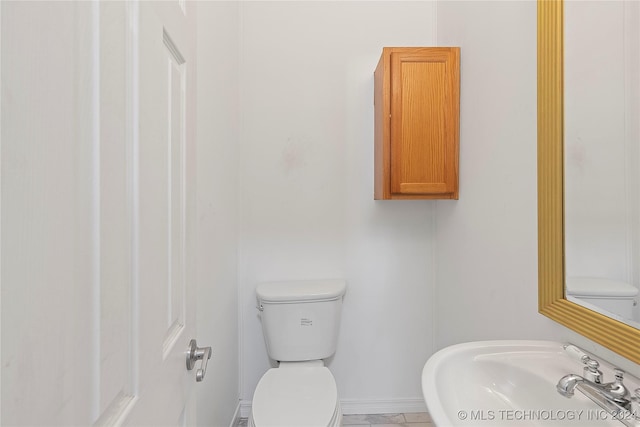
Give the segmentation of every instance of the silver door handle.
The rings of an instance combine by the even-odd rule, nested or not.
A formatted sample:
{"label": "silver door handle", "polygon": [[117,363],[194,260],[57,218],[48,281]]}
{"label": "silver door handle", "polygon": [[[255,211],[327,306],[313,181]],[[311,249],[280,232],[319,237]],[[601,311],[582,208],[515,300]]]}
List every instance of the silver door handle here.
{"label": "silver door handle", "polygon": [[201,368],[196,371],[196,378],[197,382],[201,382],[204,378],[206,372],[208,359],[209,361],[212,352],[211,347],[205,347],[199,348],[195,339],[192,339],[189,344],[186,354],[186,365],[188,370],[192,370],[194,367],[197,360],[202,360]]}

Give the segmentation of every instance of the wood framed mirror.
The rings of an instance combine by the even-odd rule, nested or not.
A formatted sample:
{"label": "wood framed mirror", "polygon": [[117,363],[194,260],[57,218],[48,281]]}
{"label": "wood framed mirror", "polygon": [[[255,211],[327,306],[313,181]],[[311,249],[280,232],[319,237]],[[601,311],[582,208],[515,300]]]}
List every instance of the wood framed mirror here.
{"label": "wood framed mirror", "polygon": [[564,167],[563,163],[564,133],[564,87],[563,83],[564,65],[564,0],[538,0],[538,27],[537,31],[538,51],[538,109],[538,238],[539,312],[570,329],[636,363],[640,363],[640,330],[567,300],[565,296],[564,192]]}

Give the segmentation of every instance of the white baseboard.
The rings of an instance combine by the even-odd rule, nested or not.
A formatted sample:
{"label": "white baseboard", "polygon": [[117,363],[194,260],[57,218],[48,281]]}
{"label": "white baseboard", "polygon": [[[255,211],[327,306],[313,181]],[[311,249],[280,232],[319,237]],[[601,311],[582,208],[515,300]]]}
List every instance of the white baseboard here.
{"label": "white baseboard", "polygon": [[234,413],[231,423],[229,427],[236,427],[239,423],[239,421],[242,416],[241,415],[241,402],[239,402]]}
{"label": "white baseboard", "polygon": [[423,399],[380,399],[372,400],[350,399],[341,399],[341,405],[342,411],[344,415],[357,414],[376,414],[399,413],[414,413],[427,411],[426,405]]}
{"label": "white baseboard", "polygon": [[249,400],[241,400],[239,405],[240,411],[240,417],[243,418],[248,418],[250,414],[251,410],[251,406],[252,402]]}
{"label": "white baseboard", "polygon": [[[350,399],[341,399],[340,404],[344,415],[357,414],[376,414],[399,413],[414,413],[427,411],[426,405],[423,399],[380,399],[372,400]],[[251,410],[251,401],[247,400],[242,400],[239,405],[239,418],[248,418]]]}

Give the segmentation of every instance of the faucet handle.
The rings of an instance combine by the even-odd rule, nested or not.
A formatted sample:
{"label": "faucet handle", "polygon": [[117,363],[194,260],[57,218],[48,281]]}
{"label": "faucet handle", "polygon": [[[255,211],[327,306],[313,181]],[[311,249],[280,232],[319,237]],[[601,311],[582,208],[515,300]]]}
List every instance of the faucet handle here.
{"label": "faucet handle", "polygon": [[602,384],[602,376],[603,376],[602,372],[598,369],[600,365],[598,361],[590,358],[587,356],[583,363],[586,365],[583,371],[583,376],[587,379],[597,384]]}
{"label": "faucet handle", "polygon": [[599,363],[597,360],[588,358],[589,359],[584,362],[586,366],[590,371],[594,372],[597,370],[598,370],[600,364]]}
{"label": "faucet handle", "polygon": [[605,391],[611,396],[614,397],[614,401],[615,401],[622,406],[628,405],[630,401],[630,392],[623,383],[623,377],[625,373],[622,369],[614,368],[615,381],[605,384],[604,387]]}
{"label": "faucet handle", "polygon": [[563,348],[571,358],[579,361],[585,365],[583,372],[584,378],[597,384],[601,384],[603,375],[601,371],[598,369],[600,365],[598,361],[592,358],[585,352],[583,350],[572,344],[564,344]]}
{"label": "faucet handle", "polygon": [[590,357],[582,350],[576,346],[572,344],[566,344],[562,346],[565,351],[566,351],[569,356],[585,364],[587,360],[590,360]]}
{"label": "faucet handle", "polygon": [[614,374],[616,381],[621,383],[623,381],[623,377],[625,373],[626,372],[619,368],[614,368]]}

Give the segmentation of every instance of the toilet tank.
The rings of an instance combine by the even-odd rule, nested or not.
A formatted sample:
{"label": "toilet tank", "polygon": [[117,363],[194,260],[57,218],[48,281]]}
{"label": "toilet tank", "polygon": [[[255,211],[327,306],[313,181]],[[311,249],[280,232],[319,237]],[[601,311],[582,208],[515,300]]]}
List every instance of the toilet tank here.
{"label": "toilet tank", "polygon": [[261,319],[263,332],[269,357],[277,361],[302,361],[326,359],[335,353],[340,322],[342,302],[346,289],[346,281],[333,279],[331,280],[296,281],[260,283],[256,289],[257,300]]}
{"label": "toilet tank", "polygon": [[632,319],[634,307],[637,303],[639,290],[629,283],[612,279],[592,277],[568,277],[566,280],[566,291],[567,297],[572,297],[593,305],[608,312],[612,313],[623,319]]}

